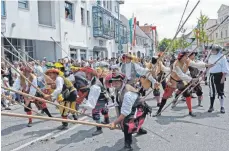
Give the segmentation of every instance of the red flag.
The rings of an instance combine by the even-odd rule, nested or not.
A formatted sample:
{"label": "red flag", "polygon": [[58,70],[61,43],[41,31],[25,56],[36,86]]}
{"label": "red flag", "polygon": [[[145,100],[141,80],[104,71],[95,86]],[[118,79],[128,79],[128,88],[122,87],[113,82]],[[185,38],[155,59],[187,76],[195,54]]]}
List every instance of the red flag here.
{"label": "red flag", "polygon": [[156,26],[152,26],[152,30],[156,30]]}
{"label": "red flag", "polygon": [[136,44],[136,21],[137,23],[136,18],[135,16],[134,18],[133,31],[134,31],[133,44],[131,45],[135,46]]}

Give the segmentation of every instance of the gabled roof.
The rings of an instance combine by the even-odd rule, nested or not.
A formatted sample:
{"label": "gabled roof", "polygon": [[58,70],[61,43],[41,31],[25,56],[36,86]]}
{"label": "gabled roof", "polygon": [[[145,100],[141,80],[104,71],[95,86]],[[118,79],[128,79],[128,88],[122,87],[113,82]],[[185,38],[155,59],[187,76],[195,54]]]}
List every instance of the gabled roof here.
{"label": "gabled roof", "polygon": [[222,4],[217,12],[218,13],[222,10],[226,8],[228,8],[229,10],[229,6],[224,4]]}

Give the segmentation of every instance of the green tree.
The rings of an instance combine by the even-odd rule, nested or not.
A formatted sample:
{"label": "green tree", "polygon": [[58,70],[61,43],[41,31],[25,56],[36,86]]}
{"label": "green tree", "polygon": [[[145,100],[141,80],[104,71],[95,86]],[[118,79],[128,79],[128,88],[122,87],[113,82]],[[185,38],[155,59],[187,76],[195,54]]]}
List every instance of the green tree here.
{"label": "green tree", "polygon": [[204,29],[205,26],[209,19],[208,16],[204,15],[201,13],[200,12],[200,16],[197,20],[198,25],[196,29],[194,29],[195,37],[197,41],[198,45],[202,45],[202,44],[206,45],[207,43],[207,46],[209,42],[212,42],[209,38],[205,30]]}
{"label": "green tree", "polygon": [[173,40],[165,38],[163,39],[159,42],[159,46],[158,46],[160,51],[166,51],[164,50],[168,49],[168,45],[169,47],[172,41]]}

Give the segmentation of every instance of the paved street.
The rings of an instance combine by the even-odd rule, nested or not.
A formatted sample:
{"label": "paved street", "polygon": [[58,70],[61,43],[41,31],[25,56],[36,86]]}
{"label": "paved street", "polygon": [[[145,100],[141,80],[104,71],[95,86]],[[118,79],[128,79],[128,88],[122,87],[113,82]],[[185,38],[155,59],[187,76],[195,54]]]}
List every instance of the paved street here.
{"label": "paved street", "polygon": [[[188,112],[185,103],[181,103],[174,109],[169,108],[163,113],[161,117],[155,118],[148,116],[143,126],[148,130],[148,135],[136,136],[134,134],[133,141],[133,146],[135,151],[150,151],[154,150],[161,151],[228,151],[229,143],[229,99],[227,97],[225,103],[226,114],[222,114],[219,112],[220,106],[218,98],[215,102],[215,110],[212,114],[207,112],[209,106],[208,87],[203,85],[204,93],[204,108],[197,107],[197,98],[193,99],[193,110],[198,116],[194,118],[187,116]],[[1,151],[18,151],[16,150],[25,151],[85,151],[117,151],[122,149],[124,141],[123,138],[123,132],[116,130],[103,129],[103,134],[98,136],[92,137],[92,133],[96,129],[90,126],[76,125],[70,125],[68,130],[62,131],[57,130],[57,127],[61,124],[57,122],[45,121],[33,119],[34,124],[31,128],[26,127],[27,119],[8,117],[2,117],[1,125],[2,123],[1,132],[2,142]],[[21,113],[24,114],[22,106],[12,106],[13,110],[9,112]],[[57,110],[51,106],[50,109],[52,114],[56,117],[60,116]],[[149,101],[149,103],[153,108],[153,112],[155,113],[157,109],[156,105],[156,101]],[[228,80],[225,89],[227,96],[229,92],[229,83]],[[111,111],[112,121],[115,117],[115,112],[113,108]],[[86,117],[81,117],[82,120],[89,121],[93,121]],[[148,99],[152,98],[151,95]]]}

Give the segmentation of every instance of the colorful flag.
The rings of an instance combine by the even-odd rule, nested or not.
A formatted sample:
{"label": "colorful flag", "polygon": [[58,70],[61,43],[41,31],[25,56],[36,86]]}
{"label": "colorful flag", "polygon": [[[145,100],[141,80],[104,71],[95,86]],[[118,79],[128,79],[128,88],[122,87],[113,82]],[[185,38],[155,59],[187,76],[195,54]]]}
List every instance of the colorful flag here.
{"label": "colorful flag", "polygon": [[131,46],[135,46],[136,42],[136,24],[137,20],[136,22],[136,17],[134,17],[134,13],[132,17],[129,21],[130,31],[130,40]]}
{"label": "colorful flag", "polygon": [[136,44],[136,27],[137,25],[136,24],[137,20],[136,22],[136,17],[134,17],[133,31],[134,32],[133,37],[133,44],[131,45],[135,46]]}
{"label": "colorful flag", "polygon": [[129,21],[130,33],[130,42],[132,47],[132,45],[133,35],[132,37],[133,33],[133,22],[132,17]]}

